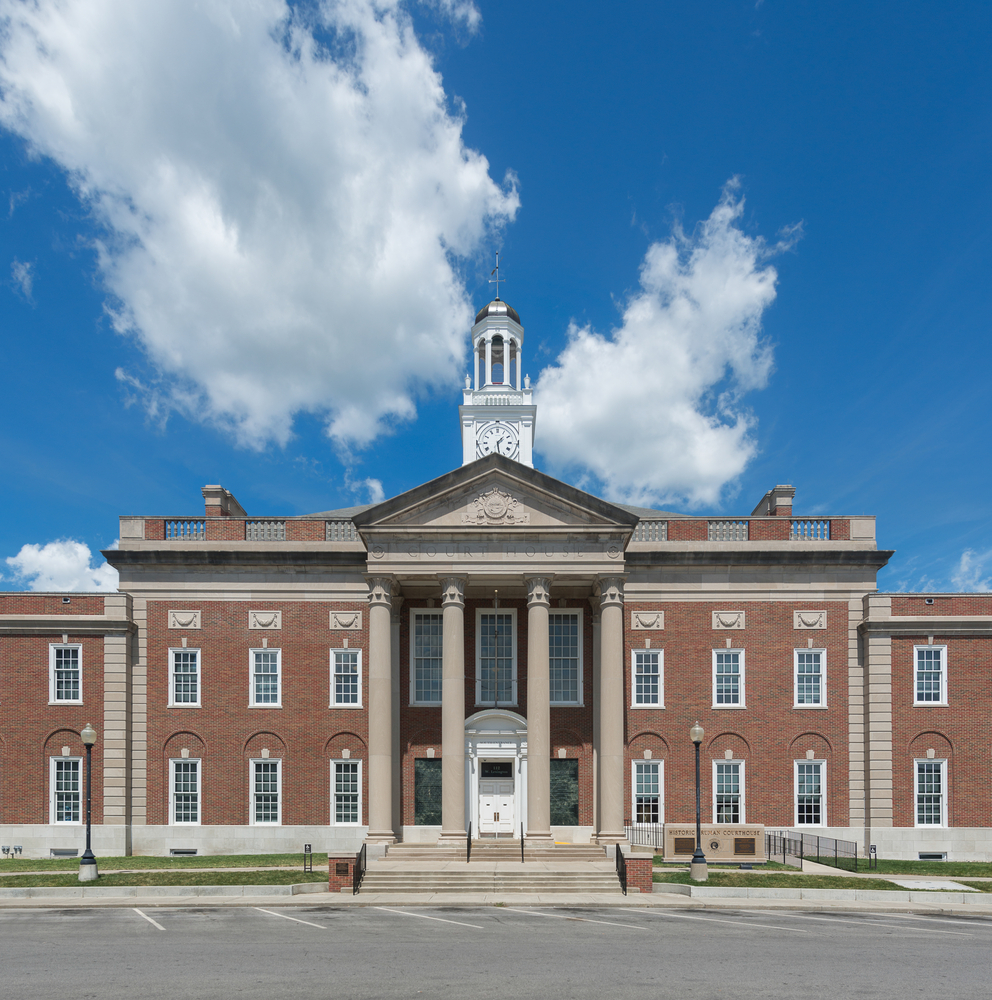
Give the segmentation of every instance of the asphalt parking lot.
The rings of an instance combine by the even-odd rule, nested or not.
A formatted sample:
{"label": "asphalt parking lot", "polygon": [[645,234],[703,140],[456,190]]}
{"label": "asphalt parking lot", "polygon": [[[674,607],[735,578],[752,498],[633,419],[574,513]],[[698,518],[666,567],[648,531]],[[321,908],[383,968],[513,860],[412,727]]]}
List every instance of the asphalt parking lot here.
{"label": "asphalt parking lot", "polygon": [[23,1000],[61,995],[76,998],[240,997],[455,998],[752,998],[953,996],[988,998],[992,981],[992,918],[840,913],[617,909],[367,907],[347,910],[299,906],[291,908],[93,908],[0,911],[3,996]]}

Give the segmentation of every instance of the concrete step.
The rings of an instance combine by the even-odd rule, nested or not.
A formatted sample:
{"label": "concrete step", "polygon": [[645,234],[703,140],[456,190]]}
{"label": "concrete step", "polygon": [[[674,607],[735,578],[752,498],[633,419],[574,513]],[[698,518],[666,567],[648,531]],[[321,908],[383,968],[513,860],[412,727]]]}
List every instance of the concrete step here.
{"label": "concrete step", "polygon": [[371,867],[366,873],[360,892],[417,893],[431,892],[461,893],[521,892],[558,893],[618,893],[620,889],[616,875],[608,872],[577,873],[573,872],[551,873],[523,872],[513,875],[467,871],[461,874],[447,872],[432,872],[378,871]]}

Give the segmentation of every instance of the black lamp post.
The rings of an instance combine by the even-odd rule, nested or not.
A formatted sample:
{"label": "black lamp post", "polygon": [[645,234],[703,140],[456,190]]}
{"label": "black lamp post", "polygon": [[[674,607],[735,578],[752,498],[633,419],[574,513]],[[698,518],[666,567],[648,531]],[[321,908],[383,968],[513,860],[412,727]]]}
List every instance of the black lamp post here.
{"label": "black lamp post", "polygon": [[696,802],[696,845],[690,866],[690,879],[697,881],[706,881],[708,876],[706,859],[701,846],[701,808],[700,763],[700,745],[704,736],[704,731],[698,720],[690,730],[690,738],[695,747],[695,780]]}
{"label": "black lamp post", "polygon": [[87,754],[86,779],[86,843],[85,852],[80,860],[79,881],[97,880],[98,876],[97,863],[91,849],[91,791],[92,749],[97,737],[97,732],[88,722],[79,735],[86,748]]}

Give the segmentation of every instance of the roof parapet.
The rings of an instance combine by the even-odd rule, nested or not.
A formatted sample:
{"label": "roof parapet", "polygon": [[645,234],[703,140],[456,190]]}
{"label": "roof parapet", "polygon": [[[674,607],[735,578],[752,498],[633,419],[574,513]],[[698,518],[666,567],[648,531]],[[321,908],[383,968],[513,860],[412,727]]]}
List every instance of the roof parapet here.
{"label": "roof parapet", "polygon": [[205,517],[246,517],[247,513],[230,491],[219,485],[206,485],[201,490],[205,503]]}

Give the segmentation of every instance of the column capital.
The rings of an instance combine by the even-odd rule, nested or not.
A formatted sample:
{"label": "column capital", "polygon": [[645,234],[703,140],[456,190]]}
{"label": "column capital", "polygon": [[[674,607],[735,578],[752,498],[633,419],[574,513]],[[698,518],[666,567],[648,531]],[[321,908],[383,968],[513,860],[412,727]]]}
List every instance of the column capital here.
{"label": "column capital", "polygon": [[597,595],[592,595],[588,598],[591,608],[591,618],[594,623],[598,623],[600,618],[601,606],[601,598]]}
{"label": "column capital", "polygon": [[464,577],[446,576],[439,578],[442,592],[441,603],[442,608],[453,606],[464,608],[464,594],[466,581]]}
{"label": "column capital", "polygon": [[527,589],[527,604],[528,608],[536,606],[550,607],[550,588],[553,577],[549,576],[534,576],[525,578]]}
{"label": "column capital", "polygon": [[393,600],[393,594],[395,586],[395,579],[391,576],[366,577],[369,588],[369,602],[372,607],[380,606],[391,608]]}
{"label": "column capital", "polygon": [[600,608],[615,607],[622,607],[624,598],[624,576],[605,576],[598,579],[596,585],[596,592],[599,598]]}
{"label": "column capital", "polygon": [[405,599],[401,594],[395,594],[392,596],[391,607],[391,619],[394,624],[398,624],[401,619],[401,609]]}

